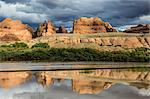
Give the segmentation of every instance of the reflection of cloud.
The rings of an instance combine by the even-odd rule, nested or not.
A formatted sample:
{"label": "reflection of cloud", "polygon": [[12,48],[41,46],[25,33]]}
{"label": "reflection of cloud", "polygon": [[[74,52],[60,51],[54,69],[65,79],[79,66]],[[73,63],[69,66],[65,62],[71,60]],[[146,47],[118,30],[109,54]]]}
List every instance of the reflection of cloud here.
{"label": "reflection of cloud", "polygon": [[44,90],[43,86],[36,83],[29,83],[24,85],[23,85],[13,88],[12,88],[8,90],[9,89],[5,90],[0,88],[0,99],[14,99],[13,96],[17,94],[25,93],[26,92],[30,93],[37,92],[44,92],[45,88]]}
{"label": "reflection of cloud", "polygon": [[140,89],[139,91],[139,95],[140,94],[143,96],[150,96],[150,89]]}

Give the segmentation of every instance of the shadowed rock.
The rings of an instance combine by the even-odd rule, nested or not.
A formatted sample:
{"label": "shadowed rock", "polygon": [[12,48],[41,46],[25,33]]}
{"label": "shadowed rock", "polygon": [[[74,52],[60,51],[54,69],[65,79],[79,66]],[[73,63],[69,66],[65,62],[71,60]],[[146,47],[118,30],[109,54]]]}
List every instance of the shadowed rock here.
{"label": "shadowed rock", "polygon": [[57,31],[57,33],[68,33],[67,29],[62,25],[61,25]]}
{"label": "shadowed rock", "polygon": [[124,31],[124,32],[129,33],[150,33],[150,24],[145,25],[139,24],[138,26],[132,27],[129,29]]}
{"label": "shadowed rock", "polygon": [[4,36],[0,38],[0,41],[19,41],[19,39],[16,35],[12,34],[5,34]]}

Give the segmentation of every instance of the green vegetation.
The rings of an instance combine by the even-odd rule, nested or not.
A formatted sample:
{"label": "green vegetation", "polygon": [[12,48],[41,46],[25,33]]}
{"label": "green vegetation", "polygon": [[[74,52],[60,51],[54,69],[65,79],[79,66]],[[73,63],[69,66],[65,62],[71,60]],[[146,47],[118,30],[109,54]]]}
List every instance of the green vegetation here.
{"label": "green vegetation", "polygon": [[0,48],[0,60],[3,61],[41,61],[59,61],[63,62],[70,61],[103,61],[122,62],[150,62],[150,49],[144,48],[138,48],[134,50],[130,51],[116,51],[112,52],[106,51],[100,51],[92,49],[86,48],[74,49],[76,48],[50,48],[48,44],[46,43],[39,43],[34,45],[30,48],[28,48],[27,44],[23,43],[13,43],[15,44],[6,45],[2,45]]}
{"label": "green vegetation", "polygon": [[85,74],[91,74],[95,71],[91,70],[85,70],[87,69],[81,71],[78,73]]}
{"label": "green vegetation", "polygon": [[31,48],[50,48],[50,46],[46,43],[38,43],[34,44]]}
{"label": "green vegetation", "polygon": [[6,45],[1,45],[0,47],[5,48],[29,48],[27,44],[22,42],[18,43],[20,42],[15,42],[17,43]]}

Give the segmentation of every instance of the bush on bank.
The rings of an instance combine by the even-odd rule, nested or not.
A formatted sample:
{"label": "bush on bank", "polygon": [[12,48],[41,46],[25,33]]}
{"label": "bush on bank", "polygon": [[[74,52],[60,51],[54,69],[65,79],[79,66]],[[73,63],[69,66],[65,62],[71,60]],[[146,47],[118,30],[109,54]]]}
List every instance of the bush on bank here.
{"label": "bush on bank", "polygon": [[34,44],[31,48],[50,48],[50,46],[46,43],[38,43]]}
{"label": "bush on bank", "polygon": [[26,50],[14,51],[16,50],[11,51],[7,51],[3,50],[4,51],[0,51],[0,60],[5,61],[11,61],[9,60],[16,61],[58,61],[62,62],[73,61],[104,61],[121,62],[150,62],[150,56],[149,49],[142,48],[140,49],[136,49],[133,51],[116,51],[118,52],[98,51],[93,49],[83,48],[78,49],[68,48],[54,48],[44,49],[46,48],[37,49],[33,48],[35,49]]}
{"label": "bush on bank", "polygon": [[23,42],[15,42],[17,43],[6,45],[1,45],[0,47],[5,48],[29,48],[27,44]]}

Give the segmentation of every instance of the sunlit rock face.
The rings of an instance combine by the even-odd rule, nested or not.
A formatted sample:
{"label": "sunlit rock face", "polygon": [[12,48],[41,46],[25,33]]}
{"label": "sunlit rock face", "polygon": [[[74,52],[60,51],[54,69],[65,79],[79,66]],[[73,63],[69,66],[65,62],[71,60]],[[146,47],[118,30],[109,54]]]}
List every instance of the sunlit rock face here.
{"label": "sunlit rock face", "polygon": [[9,18],[4,19],[1,23],[0,21],[0,39],[1,37],[0,41],[18,41],[22,40],[23,41],[27,41],[32,40],[32,32],[33,32],[32,28],[31,28],[27,25],[22,23],[21,21],[17,20],[13,20]]}
{"label": "sunlit rock face", "polygon": [[146,24],[146,25],[139,24],[138,26],[132,27],[131,28],[124,31],[124,32],[129,33],[150,33],[150,24]]}
{"label": "sunlit rock face", "polygon": [[34,34],[34,37],[47,36],[49,36],[56,33],[56,28],[55,28],[53,23],[50,21],[47,22],[46,20],[45,22],[40,24],[37,30]]}
{"label": "sunlit rock face", "polygon": [[80,94],[97,94],[105,90],[106,89],[110,88],[112,85],[112,83],[110,83],[102,81],[96,81],[82,80],[72,80],[72,87],[73,91],[74,91]]}
{"label": "sunlit rock face", "polygon": [[30,73],[28,72],[0,72],[0,87],[8,89],[6,88],[10,88],[18,86],[21,84],[25,83],[30,77]]}
{"label": "sunlit rock face", "polygon": [[104,22],[99,18],[91,18],[81,17],[83,18],[79,18],[78,20],[75,20],[73,26],[74,24],[73,29],[73,33],[86,34],[94,33],[98,33],[113,32],[117,32],[117,30],[112,27],[108,22]]}

